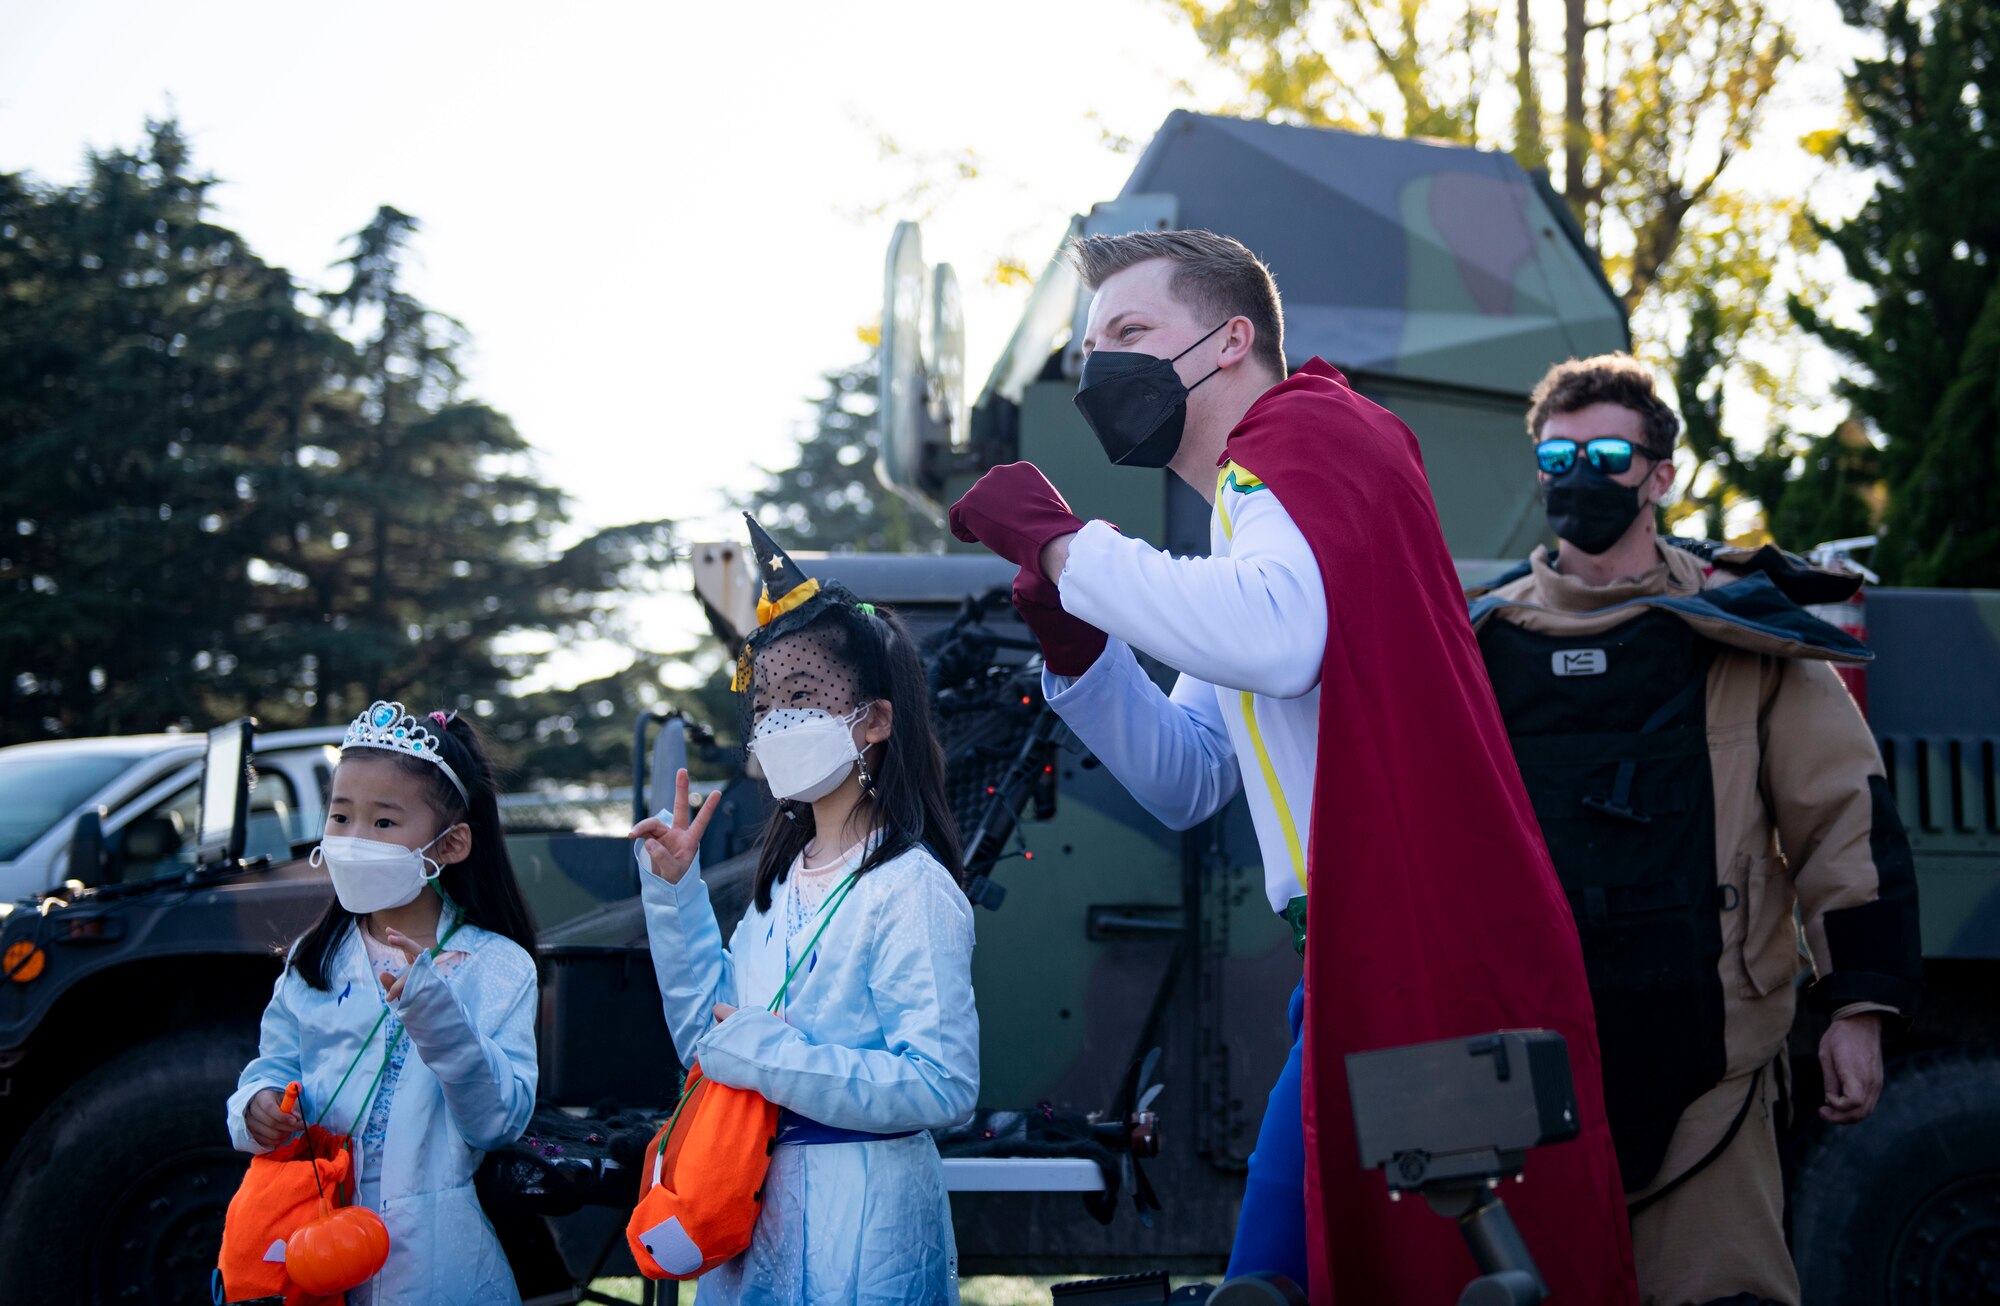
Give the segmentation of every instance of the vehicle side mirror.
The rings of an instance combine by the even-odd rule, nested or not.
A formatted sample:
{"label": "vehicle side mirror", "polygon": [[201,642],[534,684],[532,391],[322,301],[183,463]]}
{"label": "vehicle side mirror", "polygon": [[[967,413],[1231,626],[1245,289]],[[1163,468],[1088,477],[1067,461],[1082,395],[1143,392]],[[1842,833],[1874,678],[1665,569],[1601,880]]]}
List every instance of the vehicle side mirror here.
{"label": "vehicle side mirror", "polygon": [[67,879],[78,880],[88,885],[100,883],[105,862],[105,844],[103,828],[105,809],[94,807],[78,814],[69,847]]}

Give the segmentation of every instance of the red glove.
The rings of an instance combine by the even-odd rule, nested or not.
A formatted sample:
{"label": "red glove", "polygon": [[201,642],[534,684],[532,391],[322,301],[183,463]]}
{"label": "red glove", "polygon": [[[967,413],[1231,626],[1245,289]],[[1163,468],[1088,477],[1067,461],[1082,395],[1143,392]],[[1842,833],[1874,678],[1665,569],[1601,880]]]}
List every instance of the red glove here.
{"label": "red glove", "polygon": [[1011,587],[1014,606],[1041,646],[1046,668],[1055,674],[1068,677],[1080,676],[1090,667],[1104,650],[1107,638],[1104,632],[1062,609],[1058,587],[1036,567],[1023,567]]}
{"label": "red glove", "polygon": [[1032,463],[1021,462],[999,466],[987,471],[949,511],[949,525],[954,537],[964,542],[980,542],[999,556],[1040,576],[1042,550],[1051,540],[1080,530],[1084,523],[1069,508],[1062,496]]}

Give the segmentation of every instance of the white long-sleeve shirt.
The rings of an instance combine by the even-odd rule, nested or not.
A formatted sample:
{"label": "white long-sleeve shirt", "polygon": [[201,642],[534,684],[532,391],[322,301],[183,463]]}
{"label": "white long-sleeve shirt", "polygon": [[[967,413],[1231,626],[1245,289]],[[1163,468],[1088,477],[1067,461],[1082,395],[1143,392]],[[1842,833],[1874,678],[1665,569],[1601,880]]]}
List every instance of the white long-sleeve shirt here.
{"label": "white long-sleeve shirt", "polygon": [[[1319,682],[1328,618],[1318,566],[1304,537],[1269,488],[1233,465],[1224,470],[1211,516],[1211,556],[1179,559],[1095,520],[1076,533],[1059,583],[1064,609],[1107,632],[1107,649],[1081,677],[1044,676],[1044,691],[1052,707],[1143,806],[1169,828],[1186,829],[1220,810],[1241,787],[1245,791],[1263,860],[1267,897],[1276,912],[1304,893],[1317,741]],[[1137,664],[1135,648],[1182,672],[1170,695],[1162,692]]]}

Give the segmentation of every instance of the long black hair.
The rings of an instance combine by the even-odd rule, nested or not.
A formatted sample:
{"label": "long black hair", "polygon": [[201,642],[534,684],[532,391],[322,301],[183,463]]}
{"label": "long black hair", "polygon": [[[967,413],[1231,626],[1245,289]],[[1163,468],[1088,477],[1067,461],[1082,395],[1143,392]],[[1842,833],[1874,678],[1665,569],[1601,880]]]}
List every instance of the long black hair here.
{"label": "long black hair", "polygon": [[[916,644],[900,617],[888,608],[837,602],[803,628],[775,638],[810,638],[852,674],[858,705],[886,699],[892,710],[891,735],[883,743],[857,814],[882,835],[856,871],[865,874],[917,846],[924,846],[963,887],[964,873],[959,838],[945,788],[945,759],[932,722],[928,682]],[[810,803],[777,802],[763,833],[755,881],[755,904],[760,912],[771,909],[773,887],[784,880],[795,860],[817,833]]]}
{"label": "long black hair", "polygon": [[[472,840],[466,859],[443,867],[436,883],[467,923],[511,939],[533,956],[536,931],[516,879],[502,831],[493,770],[481,738],[469,720],[454,714],[437,734],[439,754],[466,786],[469,797],[462,798],[443,769],[428,760],[379,749],[358,750],[351,756],[394,765],[421,789],[430,807],[440,816],[443,830],[461,822],[468,825]],[[328,972],[334,956],[356,919],[335,897],[294,946],[290,964],[309,985],[324,992],[330,988]]]}

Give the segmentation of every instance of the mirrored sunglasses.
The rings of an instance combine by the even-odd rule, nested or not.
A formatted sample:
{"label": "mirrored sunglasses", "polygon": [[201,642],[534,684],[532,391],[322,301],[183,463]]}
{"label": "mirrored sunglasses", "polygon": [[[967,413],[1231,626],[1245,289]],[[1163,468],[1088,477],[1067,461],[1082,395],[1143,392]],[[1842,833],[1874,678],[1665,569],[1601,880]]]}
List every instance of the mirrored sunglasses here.
{"label": "mirrored sunglasses", "polygon": [[1607,475],[1621,474],[1630,468],[1635,453],[1658,459],[1664,456],[1652,449],[1622,437],[1597,437],[1581,442],[1566,438],[1553,438],[1540,441],[1535,448],[1536,459],[1540,472],[1554,476],[1562,475],[1574,468],[1579,450],[1592,467]]}

